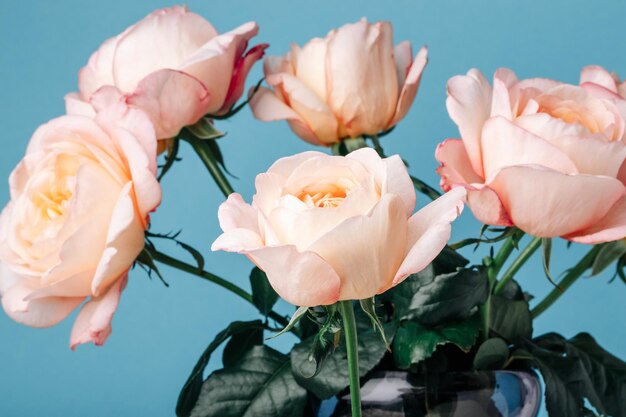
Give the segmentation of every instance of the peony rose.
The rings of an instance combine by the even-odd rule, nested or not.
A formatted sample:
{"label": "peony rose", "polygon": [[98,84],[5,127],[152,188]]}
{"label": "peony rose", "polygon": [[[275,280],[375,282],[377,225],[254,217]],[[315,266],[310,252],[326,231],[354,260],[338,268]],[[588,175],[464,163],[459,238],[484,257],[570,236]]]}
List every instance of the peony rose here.
{"label": "peony rose", "polygon": [[439,145],[435,155],[442,166],[438,169],[443,190],[460,185],[468,189],[468,205],[479,220],[490,225],[516,226],[528,233],[540,237],[561,236],[572,241],[594,243],[615,240],[626,236],[626,113],[625,86],[600,67],[588,67],[583,70],[579,86],[546,79],[528,79],[519,81],[511,70],[501,69],[496,72],[492,88],[479,71],[472,69],[464,76],[456,76],[449,80],[447,106],[450,115],[459,128],[462,139],[449,139]]}
{"label": "peony rose", "polygon": [[111,320],[126,282],[128,270],[144,246],[144,231],[148,226],[148,214],[160,203],[161,191],[156,177],[156,141],[153,127],[144,113],[119,104],[102,112],[93,119],[83,116],[64,116],[53,120],[39,128],[32,138],[25,156],[9,178],[11,199],[0,217],[0,293],[4,310],[16,321],[33,327],[49,327],[61,321],[86,300],[75,321],[69,341],[73,350],[78,344],[92,342],[101,346],[111,332]]}
{"label": "peony rose", "polygon": [[331,156],[316,152],[306,152],[277,160],[266,173],[256,177],[256,194],[251,205],[246,204],[239,194],[233,194],[221,205],[218,213],[220,225],[224,232],[212,245],[212,249],[246,254],[259,268],[265,271],[272,286],[285,300],[299,306],[329,305],[340,300],[365,299],[383,292],[402,281],[409,275],[426,267],[444,247],[450,237],[451,223],[462,211],[465,189],[455,189],[414,214],[415,192],[403,162],[398,155],[382,160],[373,149],[365,148],[351,153],[347,157]]}
{"label": "peony rose", "polygon": [[150,116],[159,139],[174,137],[185,126],[195,123],[206,114],[221,115],[226,114],[242,94],[247,75],[253,64],[261,58],[267,45],[257,45],[246,52],[248,41],[258,33],[258,26],[253,22],[247,23],[230,32],[219,35],[210,23],[198,15],[188,11],[186,7],[177,6],[156,11],[118,35],[108,40],[91,56],[87,65],[81,69],[79,76],[79,92],[70,94],[65,99],[68,114],[92,113],[91,104],[97,109],[104,107],[113,100],[122,100],[145,111]]}
{"label": "peony rose", "polygon": [[392,25],[388,22],[378,22],[371,25],[365,19],[329,32],[325,39],[315,38],[301,48],[295,45],[285,57],[269,57],[265,59],[264,70],[267,82],[275,90],[260,89],[251,100],[251,108],[256,118],[264,121],[287,120],[294,132],[306,141],[318,145],[330,145],[348,137],[357,137],[363,135],[375,135],[396,125],[407,113],[415,97],[423,70],[427,62],[427,50],[423,47],[413,61],[411,44],[405,41],[393,46]]}

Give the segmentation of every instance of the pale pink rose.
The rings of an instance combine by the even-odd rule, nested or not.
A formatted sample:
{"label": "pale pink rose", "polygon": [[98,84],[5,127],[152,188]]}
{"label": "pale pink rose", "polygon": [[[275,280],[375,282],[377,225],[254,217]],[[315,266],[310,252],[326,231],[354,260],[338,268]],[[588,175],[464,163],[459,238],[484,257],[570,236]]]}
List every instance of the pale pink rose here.
{"label": "pale pink rose", "polygon": [[120,34],[104,42],[90,58],[87,65],[79,72],[79,92],[70,94],[66,98],[66,107],[68,114],[87,114],[107,106],[111,101],[122,100],[145,111],[150,117],[156,129],[157,137],[163,139],[174,137],[184,126],[192,125],[205,115],[224,115],[242,95],[247,74],[255,62],[261,58],[267,45],[261,44],[246,51],[249,42],[258,32],[257,23],[249,22],[229,32],[219,35],[210,23],[198,15],[190,12],[183,5],[155,11]]}
{"label": "pale pink rose", "polygon": [[264,121],[287,120],[293,131],[305,141],[318,145],[330,145],[346,138],[364,135],[375,135],[396,125],[407,113],[416,95],[423,70],[427,62],[427,50],[423,47],[414,59],[410,42],[405,41],[393,46],[392,25],[388,22],[379,22],[372,24],[364,20],[330,31],[325,39],[315,38],[301,48],[296,45],[283,57],[267,57],[263,65],[267,82],[274,90],[261,88],[250,102],[255,117]]}
{"label": "pale pink rose", "polygon": [[382,159],[371,148],[363,148],[344,157],[308,152],[280,159],[256,179],[256,194],[251,205],[246,204],[239,194],[233,194],[220,206],[218,215],[223,234],[212,244],[212,249],[246,254],[263,271],[278,294],[290,303],[300,306],[328,305],[341,300],[366,299],[383,292],[401,282],[409,275],[426,267],[444,247],[450,237],[451,223],[462,212],[465,190],[461,188],[455,189],[414,214],[416,197],[411,180],[402,161],[398,156]]}
{"label": "pale pink rose", "polygon": [[441,186],[445,191],[458,185],[467,188],[469,205],[476,217],[486,224],[508,226],[515,225],[527,233],[540,237],[561,236],[572,241],[594,243],[616,240],[626,235],[626,103],[623,84],[600,67],[588,67],[583,70],[579,86],[538,78],[519,81],[512,71],[502,68],[494,74],[493,88],[479,71],[472,69],[464,76],[456,76],[449,80],[447,106],[450,115],[459,128],[462,139],[448,139],[439,145],[435,155],[440,163]]}
{"label": "pale pink rose", "polygon": [[128,270],[144,246],[144,230],[148,227],[149,213],[158,206],[161,196],[160,186],[156,178],[156,142],[154,129],[145,113],[119,104],[97,114],[95,119],[76,115],[57,118],[38,128],[31,140],[24,158],[10,176],[11,200],[0,215],[0,293],[4,310],[15,321],[34,327],[49,327],[62,320],[86,300],[75,321],[70,340],[72,350],[79,344],[91,342],[101,346],[111,332],[111,320],[126,282]]}

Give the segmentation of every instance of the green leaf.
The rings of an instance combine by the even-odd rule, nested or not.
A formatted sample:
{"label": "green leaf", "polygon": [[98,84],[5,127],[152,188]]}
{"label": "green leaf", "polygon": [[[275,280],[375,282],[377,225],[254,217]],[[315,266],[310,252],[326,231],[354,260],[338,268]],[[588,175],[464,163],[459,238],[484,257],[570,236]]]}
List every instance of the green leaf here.
{"label": "green leaf", "polygon": [[515,281],[511,280],[506,285],[501,293],[497,295],[492,295],[491,302],[491,310],[490,327],[492,331],[509,342],[514,342],[520,338],[531,339],[533,330],[532,319],[528,302],[520,287]]}
{"label": "green leaf", "polygon": [[622,406],[626,396],[626,364],[600,347],[590,335],[582,333],[569,340],[555,333],[550,333],[524,343],[524,347],[533,357],[533,363],[540,370],[546,385],[546,406],[551,417],[581,417],[589,415],[591,411],[585,405],[587,400],[601,415],[609,415],[615,417],[626,417],[626,409]]}
{"label": "green leaf", "polygon": [[252,291],[252,296],[254,304],[265,317],[271,312],[274,305],[278,299],[278,295],[271,286],[265,273],[257,267],[256,267],[251,270],[250,279]]}
{"label": "green leaf", "polygon": [[402,369],[407,369],[412,365],[417,364],[428,358],[434,353],[438,346],[446,344],[454,344],[464,352],[468,352],[473,345],[479,333],[480,321],[479,315],[477,314],[470,318],[461,322],[457,322],[431,328],[425,326],[415,321],[406,321],[402,322],[396,334],[392,347],[393,354],[396,365]]}
{"label": "green leaf", "polygon": [[585,365],[591,375],[594,389],[598,394],[604,409],[611,415],[615,417],[622,417],[626,416],[626,409],[623,407],[626,396],[626,363],[620,359],[614,356],[597,344],[593,337],[587,333],[581,333],[569,340],[569,343],[577,349]]}
{"label": "green leaf", "polygon": [[597,275],[609,266],[614,262],[623,257],[626,256],[626,239],[621,239],[616,241],[603,244],[598,254],[594,260],[592,268],[592,276]]}
{"label": "green leaf", "polygon": [[196,261],[198,269],[198,272],[202,272],[204,268],[205,262],[203,255],[196,249],[189,245],[185,243],[175,239],[173,239],[175,242],[190,254],[191,254],[195,261]]}
{"label": "green leaf", "polygon": [[348,138],[336,143],[331,146],[331,151],[333,155],[344,156],[356,150],[363,148],[368,147],[363,137],[357,137],[355,138]]}
{"label": "green leaf", "polygon": [[474,358],[474,368],[479,371],[484,370],[502,369],[502,367],[506,362],[509,357],[509,351],[508,346],[504,340],[500,338],[490,338],[481,344]]}
{"label": "green leaf", "polygon": [[[478,238],[468,238],[449,245],[451,249],[457,250],[470,245],[475,245],[474,250],[478,248],[481,243],[496,243],[512,236],[514,237],[513,243],[516,248],[517,244],[522,235],[517,228],[513,227],[507,228],[491,228],[487,225],[483,225]],[[492,238],[484,237],[486,231],[495,232],[499,233],[498,235]]]}
{"label": "green leaf", "polygon": [[299,363],[298,371],[300,376],[304,378],[311,378],[318,374],[324,361],[335,349],[338,346],[342,328],[342,321],[336,304],[323,307],[323,314],[314,310],[312,314],[315,318],[318,329],[314,334],[310,343],[308,359]]}
{"label": "green leaf", "polygon": [[240,332],[233,334],[226,344],[223,351],[222,360],[223,366],[226,368],[230,367],[243,358],[247,352],[253,348],[254,346],[263,345],[264,326],[260,321],[258,323],[249,327],[247,331]]}
{"label": "green leaf", "polygon": [[282,335],[283,334],[291,330],[300,320],[307,312],[308,311],[308,307],[299,307],[293,315],[290,320],[286,327],[279,332],[271,336],[269,339],[272,339]]}
{"label": "green leaf", "polygon": [[457,252],[448,246],[446,246],[439,254],[432,263],[435,269],[436,274],[442,274],[454,272],[461,268],[466,267],[470,262]]}
{"label": "green leaf", "polygon": [[292,417],[302,415],[306,401],[306,391],[296,383],[292,374],[289,356],[283,354],[266,346],[256,346],[251,350],[236,364],[230,367],[219,370],[210,375],[202,387],[197,403],[191,412],[191,417]]}
{"label": "green leaf", "polygon": [[226,172],[232,176],[226,167],[223,155],[217,141],[216,141],[211,140],[206,142],[210,151],[210,155]]}
{"label": "green leaf", "polygon": [[256,328],[263,323],[259,320],[243,322],[239,321],[231,323],[228,327],[216,335],[215,339],[211,342],[202,354],[184,385],[179,395],[176,407],[176,415],[179,417],[186,417],[190,415],[191,411],[195,405],[201,390],[203,382],[203,373],[208,363],[213,352],[223,343],[231,337],[240,333],[249,332],[251,328]]}
{"label": "green leaf", "polygon": [[461,320],[473,314],[476,308],[487,300],[489,289],[489,282],[485,268],[479,267],[468,269],[460,269],[455,272],[439,275],[435,275],[435,266],[431,265],[420,272],[409,277],[404,282],[390,290],[384,297],[390,298],[396,310],[397,319],[415,319],[426,325],[435,325],[446,321]]}
{"label": "green leaf", "polygon": [[622,282],[626,283],[626,258],[622,258],[618,260],[616,267],[616,271],[615,275],[620,278]]}
{"label": "green leaf", "polygon": [[379,333],[387,349],[387,350],[391,350],[389,344],[386,338],[385,332],[382,324],[375,310],[375,299],[373,296],[372,298],[360,300],[360,305],[362,310],[370,319],[373,326]]}
{"label": "green leaf", "polygon": [[493,332],[508,341],[513,342],[520,338],[528,338],[532,337],[532,317],[529,308],[528,302],[524,300],[509,300],[499,295],[493,295],[491,301],[491,316],[490,327]]}
{"label": "green leaf", "polygon": [[187,129],[195,136],[200,139],[206,140],[217,139],[225,136],[225,134],[217,129],[215,127],[211,120],[207,118],[201,118],[197,123],[193,125],[187,126]]}
{"label": "green leaf", "polygon": [[[291,352],[292,368],[295,377],[299,384],[314,394],[320,399],[327,399],[336,395],[349,385],[348,364],[345,343],[341,343],[321,364],[319,371],[314,377],[306,378],[301,371],[309,366],[311,350],[315,338],[310,338],[296,345]],[[381,341],[378,332],[370,328],[370,329],[358,333],[358,344],[359,366],[360,375],[364,376],[378,364],[386,353],[386,347]],[[393,340],[396,328],[396,323],[387,323],[383,325],[388,340]]]}
{"label": "green leaf", "polygon": [[549,281],[554,285],[558,287],[558,285],[553,278],[550,269],[551,258],[552,246],[552,238],[542,238],[542,252],[543,266],[544,272]]}
{"label": "green leaf", "polygon": [[167,152],[165,156],[165,163],[160,167],[161,171],[157,178],[160,182],[165,175],[170,169],[173,165],[178,160],[178,155],[180,144],[180,139],[174,138],[171,143],[171,148]]}
{"label": "green leaf", "polygon": [[143,269],[147,272],[149,278],[152,278],[152,273],[155,273],[161,282],[167,287],[169,287],[169,285],[161,274],[155,262],[150,249],[154,247],[152,243],[146,238],[146,244],[145,246],[136,258],[135,263],[139,265]]}

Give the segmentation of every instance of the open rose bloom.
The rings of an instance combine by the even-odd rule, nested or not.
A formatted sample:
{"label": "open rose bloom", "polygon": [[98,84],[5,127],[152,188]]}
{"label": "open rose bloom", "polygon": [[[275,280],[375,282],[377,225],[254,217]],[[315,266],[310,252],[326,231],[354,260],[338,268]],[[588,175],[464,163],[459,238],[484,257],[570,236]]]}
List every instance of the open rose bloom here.
{"label": "open rose bloom", "polygon": [[223,233],[213,244],[212,249],[246,254],[259,268],[265,271],[271,284],[281,297],[298,306],[329,305],[341,300],[366,299],[385,291],[428,265],[443,248],[450,237],[451,223],[462,211],[465,189],[455,189],[414,214],[415,192],[406,168],[398,156],[381,159],[373,149],[363,148],[344,157],[308,152],[280,159],[265,173],[256,177],[256,194],[251,205],[246,204],[239,194],[232,194],[220,207],[218,216]]}
{"label": "open rose bloom", "polygon": [[584,68],[579,85],[571,85],[547,79],[518,80],[511,70],[501,69],[496,72],[492,87],[479,71],[475,70],[449,80],[447,105],[450,116],[459,127],[462,139],[449,139],[439,145],[436,155],[442,166],[438,169],[444,191],[460,185],[468,189],[468,203],[476,217],[486,224],[509,226],[514,225],[528,233],[540,237],[561,236],[573,241],[595,243],[615,240],[626,236],[626,87],[604,69],[595,66]]}
{"label": "open rose bloom", "polygon": [[258,33],[258,26],[252,21],[220,36],[208,21],[196,14],[189,12],[186,7],[177,6],[156,11],[118,35],[106,41],[91,57],[79,75],[79,92],[66,96],[66,106],[69,114],[88,114],[93,112],[92,106],[98,109],[105,108],[111,101],[122,100],[145,111],[151,119],[159,139],[174,137],[184,126],[192,125],[205,115],[221,115],[227,113],[243,93],[246,77],[253,64],[261,58],[267,45],[258,45],[246,51],[249,40]]}
{"label": "open rose bloom", "polygon": [[126,282],[128,270],[144,246],[144,231],[148,226],[148,214],[160,203],[161,193],[156,177],[156,142],[154,130],[148,118],[143,113],[120,104],[100,113],[93,119],[82,116],[64,116],[53,120],[39,128],[32,138],[25,156],[10,177],[11,200],[0,216],[0,292],[3,308],[11,318],[26,325],[38,327],[52,326],[62,320],[86,300],[75,321],[71,336],[71,347],[88,342],[103,344],[111,331],[111,320]]}
{"label": "open rose bloom", "polygon": [[427,50],[423,47],[413,60],[411,43],[404,41],[394,47],[392,27],[388,21],[371,24],[364,20],[330,31],[325,39],[315,38],[302,47],[293,44],[291,51],[284,57],[266,57],[264,64],[265,79],[274,91],[262,87],[250,101],[254,116],[263,121],[287,120],[293,131],[305,141],[318,145],[331,145],[345,138],[366,135],[375,135],[396,125],[407,113],[416,95],[422,73],[427,62]]}

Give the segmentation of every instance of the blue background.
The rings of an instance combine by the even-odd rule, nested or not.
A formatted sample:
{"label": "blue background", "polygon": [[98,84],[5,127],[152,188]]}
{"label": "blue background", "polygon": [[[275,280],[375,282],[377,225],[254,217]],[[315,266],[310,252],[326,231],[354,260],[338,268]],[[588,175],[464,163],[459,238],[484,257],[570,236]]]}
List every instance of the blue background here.
{"label": "blue background", "polygon": [[[410,39],[416,49],[428,43],[431,57],[417,98],[409,115],[383,143],[388,154],[399,153],[411,163],[412,173],[432,184],[438,184],[433,153],[438,141],[459,135],[445,110],[445,81],[476,66],[490,78],[496,68],[507,65],[521,77],[545,76],[575,83],[584,64],[599,64],[626,75],[623,20],[626,8],[622,1],[546,0],[506,1],[501,0],[409,1],[209,1],[188,1],[190,8],[210,20],[221,33],[253,19],[262,27],[257,41],[271,43],[269,54],[280,55],[288,50],[290,41],[301,44],[336,27],[364,16],[372,20],[388,19],[394,23],[396,41]],[[236,297],[200,279],[163,267],[162,271],[171,285],[168,289],[157,280],[150,281],[141,270],[133,271],[114,321],[114,332],[104,347],[83,346],[73,353],[67,344],[74,315],[52,329],[37,330],[17,325],[0,313],[0,416],[171,416],[179,390],[197,358],[216,333],[233,320],[255,318],[255,310]],[[1,125],[0,178],[6,178],[22,156],[30,135],[38,125],[64,112],[63,95],[76,89],[76,74],[99,44],[156,8],[172,5],[162,1],[1,1],[0,6],[0,117]],[[207,250],[219,231],[215,212],[223,197],[192,153],[185,146],[182,150],[183,163],[177,164],[164,181],[164,201],[154,219],[154,231],[184,230],[180,237],[206,253],[207,269],[247,287],[250,264],[244,257]],[[536,334],[555,330],[569,337],[582,330],[590,332],[610,351],[626,359],[626,331],[624,327],[626,288],[620,281],[608,285],[609,274],[582,280],[534,324]],[[254,175],[266,169],[277,158],[312,148],[295,137],[284,123],[262,123],[253,119],[247,108],[232,120],[217,125],[229,135],[220,141],[229,169],[239,177],[232,185],[248,199],[252,196]],[[540,298],[551,289],[535,257],[519,278],[526,289]],[[576,246],[568,252],[558,243],[553,269],[560,272],[573,264],[586,248]],[[468,209],[455,225],[453,240],[478,234],[479,226]],[[294,341],[288,335],[272,343],[285,349]],[[250,86],[262,76],[259,64],[249,79]],[[2,202],[9,197],[5,179],[0,182]],[[468,253],[477,263],[488,248],[483,246],[476,254]],[[213,368],[220,365],[218,356],[210,363]],[[289,305],[281,305],[282,312],[291,312]],[[166,249],[186,257],[171,246]],[[421,196],[417,203],[423,205],[427,200]]]}

